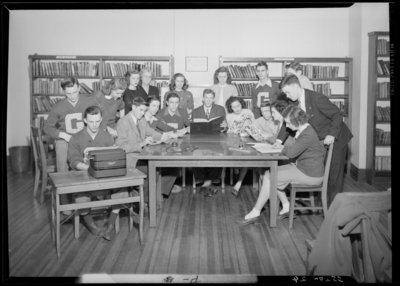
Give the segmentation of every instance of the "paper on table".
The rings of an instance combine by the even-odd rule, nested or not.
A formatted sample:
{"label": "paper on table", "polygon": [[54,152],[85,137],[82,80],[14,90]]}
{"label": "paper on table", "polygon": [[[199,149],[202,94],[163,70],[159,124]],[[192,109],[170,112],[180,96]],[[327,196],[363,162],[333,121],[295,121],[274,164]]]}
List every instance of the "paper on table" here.
{"label": "paper on table", "polygon": [[255,149],[259,152],[264,154],[269,153],[281,153],[281,152],[283,148],[274,148],[272,147],[273,145],[265,143],[257,143],[259,144],[255,144],[252,146],[251,147]]}

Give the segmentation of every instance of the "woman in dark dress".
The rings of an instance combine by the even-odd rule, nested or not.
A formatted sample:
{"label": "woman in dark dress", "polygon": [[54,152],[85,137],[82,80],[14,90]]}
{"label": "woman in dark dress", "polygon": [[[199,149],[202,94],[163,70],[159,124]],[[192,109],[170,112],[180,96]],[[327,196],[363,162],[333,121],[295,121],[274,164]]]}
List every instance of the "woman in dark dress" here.
{"label": "woman in dark dress", "polygon": [[151,70],[147,68],[143,68],[140,72],[140,80],[137,91],[136,90],[135,96],[137,96],[142,97],[146,102],[150,95],[156,96],[160,96],[160,92],[158,88],[154,86],[150,85],[151,82],[153,78],[153,74]]}
{"label": "woman in dark dress", "polygon": [[125,114],[127,114],[131,111],[132,107],[132,102],[135,97],[136,97],[136,93],[138,89],[140,78],[139,72],[135,70],[133,71],[130,70],[124,75],[129,85],[125,90],[123,97],[123,101],[125,102]]}

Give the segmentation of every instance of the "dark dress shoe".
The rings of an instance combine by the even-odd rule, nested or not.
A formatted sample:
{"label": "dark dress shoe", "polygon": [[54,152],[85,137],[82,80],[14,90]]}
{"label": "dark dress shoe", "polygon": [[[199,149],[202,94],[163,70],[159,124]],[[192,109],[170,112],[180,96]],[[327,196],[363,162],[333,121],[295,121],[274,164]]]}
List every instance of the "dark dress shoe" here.
{"label": "dark dress shoe", "polygon": [[[289,212],[286,212],[278,216],[278,219],[282,220],[288,218],[289,218]],[[294,215],[293,219],[296,219],[297,217],[295,214]]]}
{"label": "dark dress shoe", "polygon": [[252,223],[257,224],[261,223],[260,222],[260,216],[255,217],[250,219],[244,219],[246,218],[241,219],[237,219],[235,222],[240,225],[243,226],[243,225],[254,224]]}
{"label": "dark dress shoe", "polygon": [[87,223],[87,227],[89,230],[93,235],[98,237],[102,237],[103,234],[103,230],[98,227],[94,221],[92,222],[88,224]]}
{"label": "dark dress shoe", "polygon": [[206,194],[208,190],[207,187],[200,187],[200,189],[199,193],[203,195],[205,195],[205,192]]}
{"label": "dark dress shoe", "polygon": [[237,197],[239,196],[239,191],[235,190],[237,189],[232,188],[231,191],[232,194]]}
{"label": "dark dress shoe", "polygon": [[209,197],[213,196],[214,195],[218,192],[218,188],[214,187],[216,186],[211,185],[207,187],[206,186],[207,190],[204,194],[204,196]]}
{"label": "dark dress shoe", "polygon": [[109,241],[114,237],[115,233],[115,224],[111,223],[110,223],[107,221],[103,226],[103,238]]}

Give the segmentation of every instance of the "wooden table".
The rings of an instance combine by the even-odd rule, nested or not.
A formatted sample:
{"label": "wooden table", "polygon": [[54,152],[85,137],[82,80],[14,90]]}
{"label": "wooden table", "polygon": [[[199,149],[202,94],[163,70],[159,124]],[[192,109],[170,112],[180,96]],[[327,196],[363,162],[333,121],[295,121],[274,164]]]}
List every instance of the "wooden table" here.
{"label": "wooden table", "polygon": [[60,212],[70,210],[76,210],[93,207],[99,207],[136,202],[138,199],[134,197],[98,201],[82,203],[75,203],[60,205],[60,195],[63,194],[76,193],[92,191],[127,187],[134,186],[143,186],[144,179],[147,176],[135,168],[127,168],[127,176],[114,177],[97,179],[93,177],[86,171],[76,171],[68,172],[50,173],[52,188],[52,203],[52,235],[53,243],[56,242],[57,255],[60,256]]}
{"label": "wooden table", "polygon": [[[276,173],[278,160],[287,160],[288,157],[277,154],[261,154],[245,143],[251,142],[255,142],[252,138],[246,137],[242,138],[238,135],[222,133],[217,133],[210,135],[194,135],[187,134],[177,140],[179,146],[182,150],[190,145],[195,145],[199,148],[192,152],[168,153],[167,148],[171,146],[168,144],[163,144],[144,147],[139,156],[139,160],[148,160],[149,200],[149,205],[150,227],[156,227],[156,203],[162,206],[161,181],[161,176],[156,176],[156,168],[159,167],[256,167],[269,167],[271,171],[270,178],[271,178],[270,185],[271,189],[270,200],[270,227],[276,227],[277,198],[276,193]],[[229,150],[229,147],[237,148],[241,139],[244,145],[244,149],[250,151],[250,153]]]}

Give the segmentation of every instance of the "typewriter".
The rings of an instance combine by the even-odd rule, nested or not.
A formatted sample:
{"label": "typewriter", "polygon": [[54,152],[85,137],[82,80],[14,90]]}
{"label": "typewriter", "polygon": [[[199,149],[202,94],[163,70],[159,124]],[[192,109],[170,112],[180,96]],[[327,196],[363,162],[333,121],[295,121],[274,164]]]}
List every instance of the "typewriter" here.
{"label": "typewriter", "polygon": [[88,157],[90,161],[89,167],[88,171],[90,175],[96,178],[102,178],[120,176],[125,176],[127,173],[126,158],[126,154],[124,150],[120,148],[116,148],[114,149],[93,150],[88,152]]}

